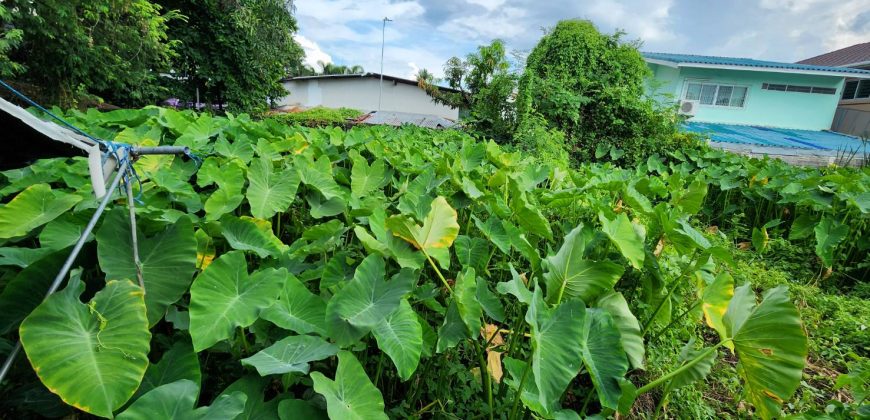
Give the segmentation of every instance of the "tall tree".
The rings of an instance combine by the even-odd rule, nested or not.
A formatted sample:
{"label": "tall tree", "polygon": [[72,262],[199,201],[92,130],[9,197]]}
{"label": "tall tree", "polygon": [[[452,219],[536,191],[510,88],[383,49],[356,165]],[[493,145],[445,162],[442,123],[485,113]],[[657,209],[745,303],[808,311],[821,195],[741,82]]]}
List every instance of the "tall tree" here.
{"label": "tall tree", "polygon": [[261,109],[267,107],[269,99],[276,99],[287,94],[279,81],[295,69],[301,68],[302,49],[292,37],[297,30],[297,23],[293,15],[293,3],[288,0],[157,0],[167,9],[178,10],[188,18],[187,24],[177,24],[170,27],[169,33],[172,38],[181,41],[178,58],[173,61],[174,85],[181,95],[192,99],[198,91],[202,102],[225,105],[228,109],[239,110]]}
{"label": "tall tree", "polygon": [[159,96],[159,72],[165,70],[172,53],[173,43],[166,38],[167,23],[178,15],[171,13],[161,14],[161,7],[147,0],[7,0],[3,3],[11,13],[11,26],[23,33],[21,44],[9,55],[12,61],[22,64],[27,70],[20,78],[44,88],[47,101],[67,106],[72,105],[78,92],[96,94],[120,105],[138,105],[152,101]]}
{"label": "tall tree", "polygon": [[11,26],[12,15],[6,7],[0,4],[0,77],[6,78],[17,74],[24,70],[22,65],[11,60],[8,55],[10,51],[20,45],[23,37],[23,30],[12,27],[7,28],[7,24]]}
{"label": "tall tree", "polygon": [[435,102],[469,111],[466,124],[480,134],[504,141],[508,139],[514,130],[515,122],[515,113],[512,98],[516,84],[516,77],[506,56],[504,44],[501,40],[494,40],[491,44],[479,46],[476,52],[467,55],[464,60],[458,57],[452,57],[445,64],[443,69],[445,76],[443,80],[453,91],[444,90],[424,78],[418,77],[418,84],[422,86]]}

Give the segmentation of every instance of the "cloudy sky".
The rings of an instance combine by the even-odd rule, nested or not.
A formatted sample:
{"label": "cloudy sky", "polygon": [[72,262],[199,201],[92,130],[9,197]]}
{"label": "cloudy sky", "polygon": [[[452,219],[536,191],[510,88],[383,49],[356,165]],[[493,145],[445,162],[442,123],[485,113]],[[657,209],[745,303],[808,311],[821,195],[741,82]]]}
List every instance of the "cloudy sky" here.
{"label": "cloudy sky", "polygon": [[870,41],[870,0],[493,0],[298,0],[295,7],[300,29],[297,39],[307,52],[307,61],[314,65],[318,60],[348,65],[360,64],[368,71],[378,71],[380,66],[381,18],[388,17],[394,20],[387,23],[384,73],[410,78],[421,67],[440,75],[443,62],[455,55],[462,56],[494,38],[503,38],[510,50],[527,51],[534,47],[545,28],[553,26],[559,19],[582,18],[591,20],[603,31],[625,30],[629,39],[641,39],[646,51],[672,52],[747,57],[792,62],[857,43]]}

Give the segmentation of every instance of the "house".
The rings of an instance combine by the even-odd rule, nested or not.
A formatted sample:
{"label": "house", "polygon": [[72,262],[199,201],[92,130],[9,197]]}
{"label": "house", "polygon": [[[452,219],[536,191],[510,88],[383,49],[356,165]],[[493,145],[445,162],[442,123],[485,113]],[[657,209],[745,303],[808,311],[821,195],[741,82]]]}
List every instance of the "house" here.
{"label": "house", "polygon": [[[847,77],[844,86],[831,130],[849,134],[869,136],[870,130],[870,79],[866,79]],[[797,62],[803,64],[845,67],[857,69],[870,70],[870,41],[830,52]]]}
{"label": "house", "polygon": [[649,93],[661,102],[680,103],[680,113],[689,117],[684,126],[685,130],[709,134],[710,140],[724,148],[744,149],[756,146],[765,148],[764,154],[784,155],[796,154],[817,156],[820,165],[843,152],[867,148],[857,139],[829,132],[846,79],[870,80],[870,71],[862,69],[767,61],[752,59],[648,52],[643,55],[653,74],[653,78],[649,83]]}
{"label": "house", "polygon": [[[380,110],[387,111],[429,115],[455,120],[459,117],[459,110],[440,104],[436,104],[414,80],[385,75],[381,86],[381,75],[377,73],[325,75],[293,77],[285,79],[282,83],[289,94],[276,102],[279,107],[291,107],[296,106],[308,108],[318,106],[333,108],[343,107],[356,109],[367,113],[379,110],[379,95],[380,97]],[[439,89],[455,91],[444,87]]]}

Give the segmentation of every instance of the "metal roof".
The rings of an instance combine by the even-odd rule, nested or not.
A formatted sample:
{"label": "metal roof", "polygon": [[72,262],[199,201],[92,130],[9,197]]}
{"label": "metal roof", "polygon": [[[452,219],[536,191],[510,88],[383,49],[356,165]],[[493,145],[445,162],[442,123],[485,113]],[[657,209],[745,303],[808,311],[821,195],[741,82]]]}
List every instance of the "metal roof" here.
{"label": "metal roof", "polygon": [[386,111],[374,111],[358,118],[355,122],[366,124],[400,126],[405,124],[409,124],[427,128],[439,129],[444,128],[450,128],[456,125],[456,122],[445,118],[433,115]]}
{"label": "metal roof", "polygon": [[797,62],[803,64],[829,66],[834,66],[853,67],[863,65],[870,65],[870,42],[867,42],[854,45],[826,53]]}
{"label": "metal roof", "polygon": [[739,58],[667,53],[643,52],[643,56],[649,62],[663,64],[670,63],[675,67],[705,67],[710,68],[741,69],[772,72],[813,74],[839,76],[870,78],[870,71],[841,67],[835,67],[795,63],[789,63],[759,60],[747,58]]}
{"label": "metal roof", "polygon": [[[322,75],[302,76],[288,77],[281,80],[283,81],[294,81],[317,80],[339,79],[356,78],[371,78],[380,79],[381,74],[377,73],[369,72],[368,73],[356,74],[334,74]],[[417,81],[415,80],[383,74],[383,80],[411,85],[415,86],[419,86]],[[448,87],[435,85],[437,88],[443,91],[456,92],[460,92],[459,90]]]}

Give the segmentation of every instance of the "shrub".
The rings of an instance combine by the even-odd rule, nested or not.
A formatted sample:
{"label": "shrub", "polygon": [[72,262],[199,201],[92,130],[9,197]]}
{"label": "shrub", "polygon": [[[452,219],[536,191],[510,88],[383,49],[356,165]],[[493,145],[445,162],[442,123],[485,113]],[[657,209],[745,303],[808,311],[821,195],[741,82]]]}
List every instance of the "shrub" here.
{"label": "shrub", "polygon": [[638,43],[622,41],[622,32],[611,35],[601,34],[591,22],[582,20],[560,21],[551,32],[544,36],[529,56],[524,74],[520,79],[517,112],[520,123],[539,114],[553,127],[565,132],[572,158],[588,161],[600,144],[615,146],[625,151],[627,160],[635,162],[655,152],[671,151],[673,144],[670,140],[677,130],[673,113],[663,109],[651,99],[644,96],[644,79],[649,75],[649,69],[637,49]]}
{"label": "shrub", "polygon": [[361,111],[349,108],[340,108],[336,109],[323,107],[315,107],[304,111],[289,113],[273,114],[268,117],[290,125],[301,125],[311,127],[321,127],[337,125],[346,125],[348,120],[357,118],[363,114]]}

